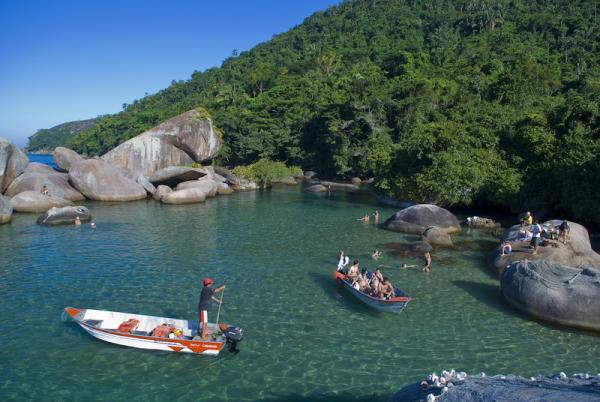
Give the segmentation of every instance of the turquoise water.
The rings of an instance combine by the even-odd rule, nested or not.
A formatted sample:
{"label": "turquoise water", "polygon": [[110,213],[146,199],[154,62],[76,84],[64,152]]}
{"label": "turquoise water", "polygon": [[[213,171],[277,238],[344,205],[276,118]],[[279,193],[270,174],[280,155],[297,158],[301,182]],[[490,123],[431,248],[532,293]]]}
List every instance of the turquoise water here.
{"label": "turquoise water", "polygon": [[[421,264],[420,260],[396,256],[396,248],[389,244],[407,243],[412,237],[389,232],[354,220],[375,208],[368,196],[334,193],[331,197],[305,193],[296,187],[213,198],[202,204],[183,206],[164,206],[152,201],[125,203],[87,203],[99,227],[37,227],[34,214],[15,214],[11,224],[0,226],[0,362],[0,396],[4,400],[193,400],[221,401],[356,400],[385,400],[401,386],[420,380],[430,371],[453,368],[473,373],[511,373],[525,375],[600,371],[600,338],[590,333],[567,330],[531,321],[508,307],[500,295],[497,281],[484,268],[484,257],[494,245],[494,239],[472,232],[456,238],[457,250],[434,251],[432,273],[426,274],[416,270],[384,269],[384,273],[415,299],[400,315],[374,313],[335,285],[331,277],[339,247],[371,269],[377,265],[397,266],[403,262]],[[244,328],[246,338],[240,345],[241,353],[216,358],[130,349],[93,339],[74,324],[60,319],[64,306],[86,307],[163,316],[194,318],[202,278],[209,274],[219,284],[227,282],[221,319]],[[384,257],[376,264],[369,258],[373,248],[384,249]],[[378,208],[385,219],[395,210]]]}

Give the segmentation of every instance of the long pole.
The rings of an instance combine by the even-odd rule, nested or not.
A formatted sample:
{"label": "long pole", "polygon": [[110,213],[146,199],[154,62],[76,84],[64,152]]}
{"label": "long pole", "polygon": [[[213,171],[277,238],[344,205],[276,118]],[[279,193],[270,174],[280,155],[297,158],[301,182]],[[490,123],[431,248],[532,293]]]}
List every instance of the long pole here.
{"label": "long pole", "polygon": [[223,291],[221,293],[221,297],[218,309],[217,317],[216,322],[217,327],[218,327],[220,314],[220,311],[223,299],[225,289],[223,289]]}

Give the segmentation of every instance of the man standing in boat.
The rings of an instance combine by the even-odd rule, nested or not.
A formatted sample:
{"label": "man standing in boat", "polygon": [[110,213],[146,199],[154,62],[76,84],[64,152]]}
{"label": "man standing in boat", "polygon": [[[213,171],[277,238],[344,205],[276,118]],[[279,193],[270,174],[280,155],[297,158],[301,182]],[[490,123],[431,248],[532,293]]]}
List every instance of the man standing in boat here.
{"label": "man standing in boat", "polygon": [[203,284],[204,285],[201,292],[199,300],[199,311],[201,330],[201,336],[203,340],[207,340],[207,333],[208,313],[211,309],[213,300],[218,303],[221,304],[221,303],[214,295],[224,290],[226,286],[222,286],[215,289],[211,288],[214,281],[208,277],[204,279]]}

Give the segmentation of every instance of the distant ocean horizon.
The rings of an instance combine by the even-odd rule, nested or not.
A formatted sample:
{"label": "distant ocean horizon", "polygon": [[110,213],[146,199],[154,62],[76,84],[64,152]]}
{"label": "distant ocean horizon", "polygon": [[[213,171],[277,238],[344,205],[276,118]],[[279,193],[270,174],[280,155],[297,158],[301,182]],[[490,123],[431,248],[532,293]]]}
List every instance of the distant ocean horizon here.
{"label": "distant ocean horizon", "polygon": [[49,154],[34,154],[30,153],[26,155],[29,157],[30,162],[34,162],[41,163],[48,165],[57,170],[57,166],[54,159],[53,155]]}

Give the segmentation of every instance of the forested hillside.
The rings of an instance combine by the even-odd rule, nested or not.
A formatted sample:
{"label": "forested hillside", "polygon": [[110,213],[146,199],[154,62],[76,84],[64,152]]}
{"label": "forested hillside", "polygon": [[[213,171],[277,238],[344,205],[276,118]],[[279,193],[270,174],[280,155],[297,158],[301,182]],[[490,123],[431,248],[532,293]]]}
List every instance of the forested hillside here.
{"label": "forested hillside", "polygon": [[346,2],[310,17],[304,23],[247,52],[232,55],[221,67],[193,73],[190,80],[176,82],[161,92],[134,102],[117,115],[102,118],[95,127],[76,136],[69,143],[79,152],[99,154],[171,116],[200,105],[210,110],[227,144],[219,162],[231,165],[248,164],[263,156],[316,170],[323,176],[375,176],[377,188],[401,199],[428,201],[447,206],[479,203],[534,209],[544,206],[574,218],[600,222],[600,123],[599,114],[600,87],[599,10],[595,0],[359,0]]}
{"label": "forested hillside", "polygon": [[58,146],[63,146],[75,135],[94,126],[97,119],[90,119],[86,120],[76,121],[61,124],[48,129],[43,129],[37,130],[35,134],[30,137],[26,150],[29,152],[50,152]]}

